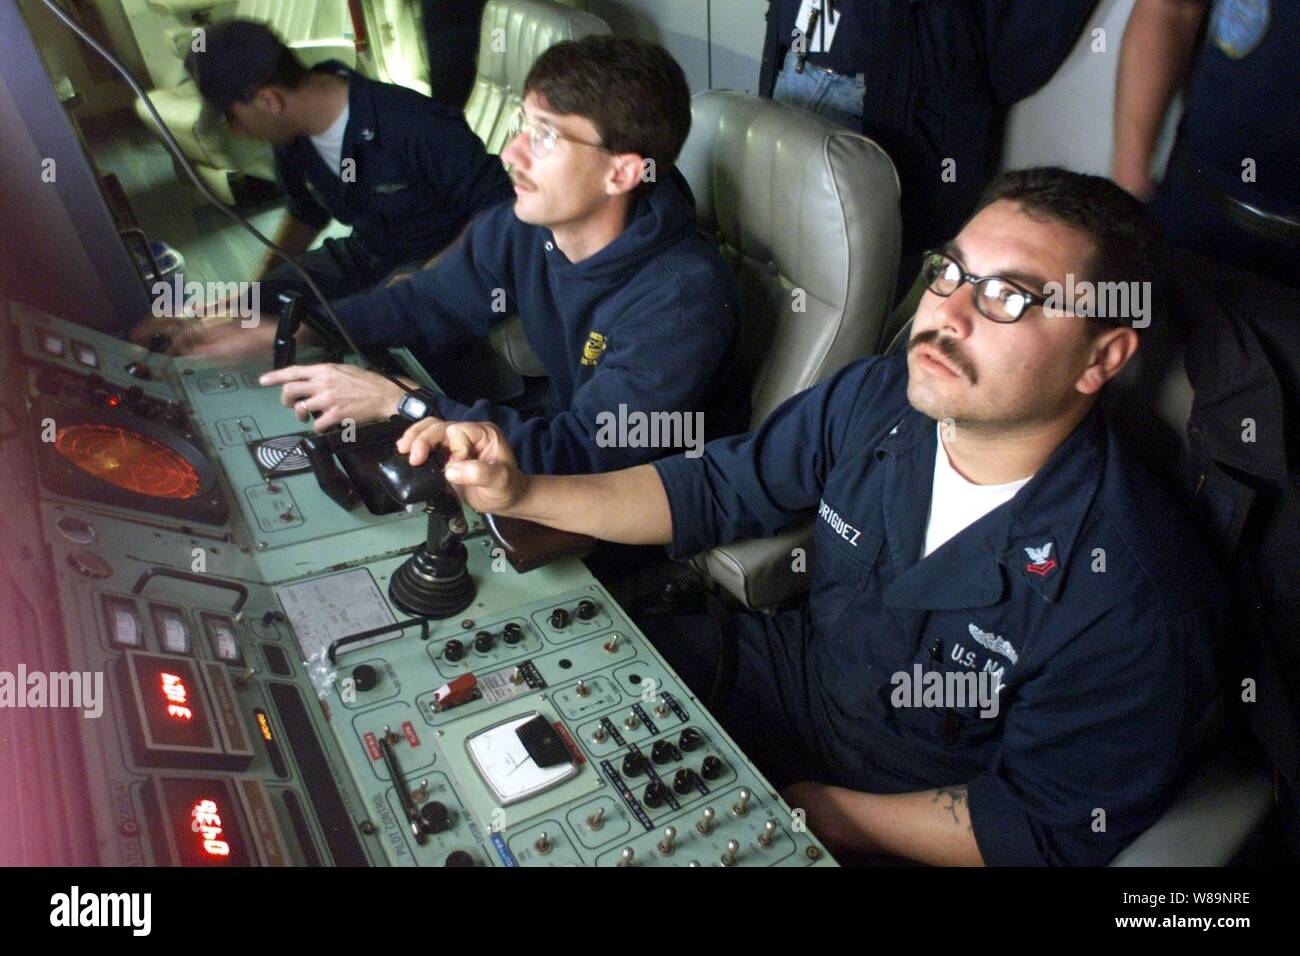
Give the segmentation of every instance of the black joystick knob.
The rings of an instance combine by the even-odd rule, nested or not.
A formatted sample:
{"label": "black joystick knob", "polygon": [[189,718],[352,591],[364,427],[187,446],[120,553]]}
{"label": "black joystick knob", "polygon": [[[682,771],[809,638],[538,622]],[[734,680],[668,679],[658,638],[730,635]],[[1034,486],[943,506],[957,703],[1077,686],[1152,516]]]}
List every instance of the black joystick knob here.
{"label": "black joystick knob", "polygon": [[372,690],[379,683],[379,672],[370,664],[360,664],[353,668],[352,675],[355,689],[364,692]]}
{"label": "black joystick knob", "polygon": [[484,631],[480,631],[476,633],[474,640],[474,646],[475,650],[481,653],[485,653],[491,650],[494,645],[494,637],[490,632]]}
{"label": "black joystick knob", "polygon": [[705,758],[701,767],[701,775],[707,780],[715,780],[719,778],[724,771],[724,765],[722,760],[716,756],[710,755]]}
{"label": "black joystick knob", "polygon": [[452,638],[445,643],[443,654],[445,659],[451,662],[456,662],[462,659],[465,655],[465,647],[462,641]]}
{"label": "black joystick knob", "polygon": [[523,639],[524,635],[523,629],[518,623],[510,622],[505,625],[502,632],[503,640],[509,645],[514,645],[518,643]]}
{"label": "black joystick knob", "polygon": [[689,752],[696,750],[704,741],[703,735],[697,728],[689,727],[682,731],[678,741],[678,745],[682,751]]}
{"label": "black joystick knob", "polygon": [[450,829],[451,825],[450,815],[446,805],[438,801],[429,801],[420,810],[420,816],[430,832],[435,833],[440,833]]}
{"label": "black joystick knob", "polygon": [[567,627],[570,622],[570,616],[568,611],[563,608],[556,608],[551,614],[549,619],[551,627],[557,630],[561,630]]}
{"label": "black joystick knob", "polygon": [[681,758],[677,749],[668,740],[659,740],[652,745],[651,752],[651,758],[655,764],[661,765]]}
{"label": "black joystick knob", "polygon": [[673,780],[673,788],[676,793],[683,795],[697,789],[698,777],[694,770],[687,768],[681,768],[675,774]]}
{"label": "black joystick knob", "polygon": [[644,793],[642,802],[646,806],[653,809],[663,805],[667,797],[667,789],[665,785],[658,781],[653,781],[646,786]]}
{"label": "black joystick knob", "polygon": [[622,765],[622,771],[625,776],[636,776],[642,773],[644,769],[644,759],[642,755],[638,753],[629,753],[624,759]]}
{"label": "black joystick knob", "polygon": [[379,483],[389,497],[402,505],[424,502],[427,521],[426,539],[404,564],[395,570],[389,584],[389,597],[396,606],[412,615],[440,619],[458,614],[473,602],[477,590],[467,570],[468,553],[460,538],[469,531],[460,503],[435,463],[415,469],[405,455],[395,454],[378,463]]}
{"label": "black joystick knob", "polygon": [[444,865],[448,867],[471,867],[475,866],[473,858],[467,851],[461,850],[457,850],[449,854],[445,861]]}
{"label": "black joystick knob", "polygon": [[583,621],[589,621],[595,616],[597,608],[594,602],[588,599],[583,599],[576,604],[575,613],[577,618]]}

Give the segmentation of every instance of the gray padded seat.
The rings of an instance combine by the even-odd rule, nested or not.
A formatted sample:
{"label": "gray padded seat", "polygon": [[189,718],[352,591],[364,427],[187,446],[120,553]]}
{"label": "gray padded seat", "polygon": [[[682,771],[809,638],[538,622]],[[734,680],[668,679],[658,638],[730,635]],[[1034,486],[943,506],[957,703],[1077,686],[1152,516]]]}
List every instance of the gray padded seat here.
{"label": "gray padded seat", "polygon": [[[692,129],[678,164],[695,193],[701,227],[714,236],[738,279],[741,354],[752,373],[753,428],[783,401],[817,383],[851,361],[874,353],[891,302],[900,251],[899,186],[892,162],[874,142],[815,115],[764,99],[725,90],[698,94],[692,102]],[[791,570],[793,548],[811,549],[811,520],[774,538],[736,542],[696,556],[696,567],[748,607],[769,608],[797,595],[807,587],[807,574]]]}
{"label": "gray padded seat", "polygon": [[560,4],[541,0],[488,0],[483,13],[475,82],[465,109],[466,120],[491,153],[499,153],[508,140],[512,119],[521,102],[524,80],[538,56],[557,42],[610,33],[609,27],[598,17]]}

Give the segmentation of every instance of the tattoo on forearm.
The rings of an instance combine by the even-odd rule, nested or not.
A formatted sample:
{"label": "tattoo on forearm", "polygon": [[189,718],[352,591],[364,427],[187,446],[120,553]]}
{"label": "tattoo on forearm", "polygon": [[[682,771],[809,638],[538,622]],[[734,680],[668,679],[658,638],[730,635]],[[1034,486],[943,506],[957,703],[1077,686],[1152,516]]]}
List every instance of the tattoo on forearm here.
{"label": "tattoo on forearm", "polygon": [[948,810],[952,816],[954,824],[960,825],[961,821],[958,815],[958,807],[964,807],[967,802],[967,787],[963,786],[939,788],[935,791],[934,802],[942,804],[943,808]]}

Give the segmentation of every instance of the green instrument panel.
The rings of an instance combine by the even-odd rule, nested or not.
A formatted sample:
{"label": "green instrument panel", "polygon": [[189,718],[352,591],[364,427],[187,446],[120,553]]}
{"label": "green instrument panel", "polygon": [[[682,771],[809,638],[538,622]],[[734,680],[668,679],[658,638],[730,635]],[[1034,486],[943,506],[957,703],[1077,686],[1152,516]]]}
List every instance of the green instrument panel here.
{"label": "green instrument panel", "polygon": [[[11,311],[28,370],[33,432],[92,420],[117,438],[59,456],[33,437],[42,466],[41,516],[55,567],[71,669],[105,674],[104,715],[79,722],[101,861],[113,865],[834,866],[834,862],[580,562],[569,558],[521,575],[511,567],[477,516],[468,512],[468,569],[477,590],[472,605],[446,621],[415,619],[389,602],[389,579],[426,536],[423,513],[370,514],[362,504],[346,511],[323,493],[310,469],[283,468],[307,428],[279,403],[279,391],[256,385],[264,364],[216,368],[189,360],[167,360],[120,341],[15,306]],[[191,512],[97,485],[119,465],[112,442],[131,432],[185,453],[202,491]],[[67,474],[76,454],[96,455],[97,478]],[[172,459],[153,456],[132,468],[174,467]]]}

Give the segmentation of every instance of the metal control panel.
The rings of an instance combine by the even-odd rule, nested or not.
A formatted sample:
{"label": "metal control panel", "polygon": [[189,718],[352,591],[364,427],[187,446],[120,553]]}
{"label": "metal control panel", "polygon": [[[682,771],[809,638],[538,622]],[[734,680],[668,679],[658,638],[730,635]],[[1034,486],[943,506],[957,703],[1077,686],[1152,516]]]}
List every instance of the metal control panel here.
{"label": "metal control panel", "polygon": [[[468,513],[468,568],[477,592],[471,607],[446,621],[411,617],[388,600],[388,581],[425,534],[421,514],[345,511],[321,491],[311,470],[291,458],[304,428],[257,379],[263,365],[217,368],[150,355],[135,346],[14,306],[6,318],[23,351],[25,427],[40,468],[39,511],[73,670],[104,675],[103,716],[78,720],[100,862],[111,865],[690,866],[806,866],[835,864],[579,560],[567,559],[521,575],[512,569],[476,515]],[[172,498],[153,508],[149,490],[165,483]]]}

